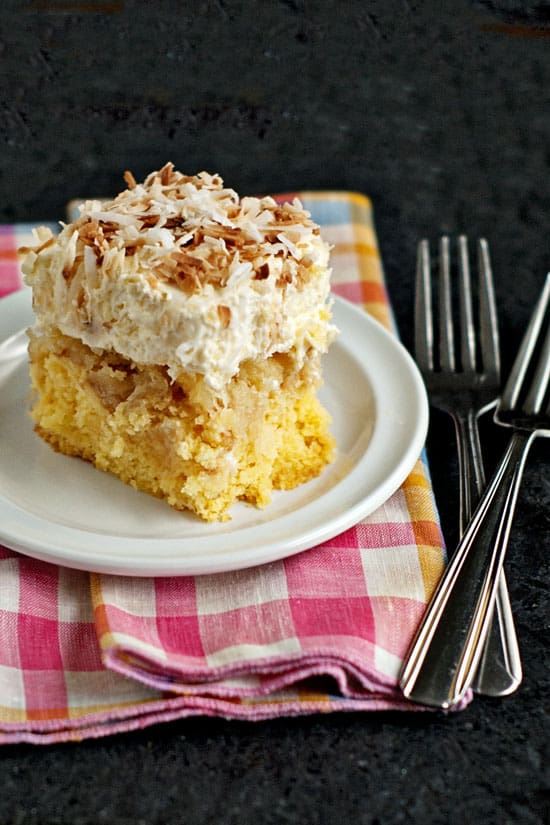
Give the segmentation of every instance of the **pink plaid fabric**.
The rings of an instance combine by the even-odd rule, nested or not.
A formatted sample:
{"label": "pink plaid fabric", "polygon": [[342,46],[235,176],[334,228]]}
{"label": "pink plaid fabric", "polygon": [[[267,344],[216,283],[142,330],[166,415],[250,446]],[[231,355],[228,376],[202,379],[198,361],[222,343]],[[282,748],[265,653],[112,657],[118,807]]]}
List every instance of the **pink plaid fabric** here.
{"label": "pink plaid fabric", "polygon": [[[34,560],[0,547],[0,742],[49,742],[101,736],[192,715],[215,715],[252,720],[318,712],[416,708],[402,698],[396,683],[402,660],[443,566],[443,544],[425,462],[421,457],[403,486],[373,515],[329,542],[290,558],[247,570],[199,577],[137,578],[90,574]],[[392,324],[368,198],[352,192],[299,193],[333,247],[333,291],[363,306],[387,326]],[[0,227],[0,295],[22,286],[13,250],[29,242],[29,225]]]}

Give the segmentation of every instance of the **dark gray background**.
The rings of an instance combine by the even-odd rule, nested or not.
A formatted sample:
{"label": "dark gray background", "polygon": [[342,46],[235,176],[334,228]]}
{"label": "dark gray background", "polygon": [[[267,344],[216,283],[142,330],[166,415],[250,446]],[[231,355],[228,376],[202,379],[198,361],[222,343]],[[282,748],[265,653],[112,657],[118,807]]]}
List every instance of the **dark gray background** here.
{"label": "dark gray background", "polygon": [[[404,342],[410,345],[415,246],[419,237],[461,232],[490,239],[506,368],[550,264],[549,224],[550,120],[550,3],[371,0],[265,0],[152,1],[8,0],[0,9],[0,221],[63,219],[65,202],[75,196],[117,192],[127,167],[139,178],[171,159],[182,172],[215,171],[241,193],[336,187],[363,191],[372,198],[390,293]],[[525,678],[519,693],[505,700],[479,699],[462,714],[358,714],[249,724],[212,720],[189,720],[95,742],[48,747],[14,746],[0,750],[0,821],[4,823],[133,823],[363,823],[550,823],[548,667],[550,482],[547,443],[535,445],[521,493],[508,564],[510,586],[524,658]],[[445,419],[434,413],[429,442],[433,476],[448,542],[456,539],[456,472],[452,430]],[[487,422],[487,460],[491,466],[504,440]]]}

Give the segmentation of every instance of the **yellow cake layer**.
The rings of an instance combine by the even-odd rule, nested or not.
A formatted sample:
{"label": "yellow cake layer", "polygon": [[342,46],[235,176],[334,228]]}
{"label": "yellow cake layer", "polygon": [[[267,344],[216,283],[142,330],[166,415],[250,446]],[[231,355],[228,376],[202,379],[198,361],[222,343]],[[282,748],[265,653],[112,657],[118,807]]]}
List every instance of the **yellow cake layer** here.
{"label": "yellow cake layer", "polygon": [[113,473],[126,483],[165,500],[176,509],[189,509],[207,521],[228,519],[231,506],[240,499],[262,507],[269,503],[273,489],[291,489],[318,475],[333,456],[334,442],[329,430],[329,417],[316,396],[319,372],[318,355],[314,354],[297,374],[290,357],[278,354],[260,362],[244,362],[222,398],[209,387],[200,375],[182,373],[174,383],[164,367],[139,365],[113,353],[95,352],[81,342],[54,331],[36,338],[31,332],[29,348],[31,381],[34,392],[32,412],[38,434],[60,452],[90,460],[97,468]]}

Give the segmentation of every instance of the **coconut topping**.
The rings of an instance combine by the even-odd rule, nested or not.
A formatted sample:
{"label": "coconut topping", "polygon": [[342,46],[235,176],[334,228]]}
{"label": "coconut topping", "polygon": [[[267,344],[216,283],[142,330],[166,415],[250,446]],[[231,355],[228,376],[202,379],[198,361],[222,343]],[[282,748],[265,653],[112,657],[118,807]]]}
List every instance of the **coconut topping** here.
{"label": "coconut topping", "polygon": [[80,217],[54,237],[46,228],[37,230],[37,247],[19,250],[27,255],[22,268],[34,292],[34,303],[39,325],[54,325],[91,346],[113,349],[137,361],[166,364],[174,378],[181,369],[202,372],[212,385],[219,388],[236,373],[243,359],[293,350],[302,357],[309,346],[324,350],[335,332],[328,322],[327,298],[329,286],[328,245],[321,239],[319,229],[298,200],[280,205],[272,197],[239,197],[233,189],[225,188],[221,177],[203,172],[191,177],[176,171],[170,162],[138,184],[129,170],[123,176],[128,187],[110,202],[87,200],[80,208]]}
{"label": "coconut topping", "polygon": [[[269,277],[270,271],[276,272],[280,284],[307,280],[312,259],[307,255],[310,235],[319,235],[319,230],[297,200],[280,205],[272,198],[239,197],[233,190],[224,188],[221,177],[203,172],[195,176],[186,176],[174,170],[172,163],[167,163],[160,171],[150,174],[143,184],[137,184],[130,171],[123,176],[129,187],[108,204],[88,201],[81,206],[81,217],[71,227],[77,234],[73,259],[66,263],[66,277],[70,279],[83,260],[85,247],[90,247],[95,253],[97,264],[109,269],[119,250],[133,260],[132,266],[146,268],[161,281],[170,282],[188,294],[197,292],[207,283],[224,287],[232,279],[247,275],[261,279]],[[268,266],[272,258],[279,259],[277,266]]]}

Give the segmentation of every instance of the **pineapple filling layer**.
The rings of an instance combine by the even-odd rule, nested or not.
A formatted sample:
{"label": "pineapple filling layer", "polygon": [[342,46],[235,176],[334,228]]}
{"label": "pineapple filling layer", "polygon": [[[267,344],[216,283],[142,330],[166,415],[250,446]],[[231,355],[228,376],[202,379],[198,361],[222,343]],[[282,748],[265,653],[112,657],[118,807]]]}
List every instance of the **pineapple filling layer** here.
{"label": "pineapple filling layer", "polygon": [[332,458],[335,446],[329,430],[329,418],[315,395],[320,381],[319,352],[311,351],[298,371],[292,354],[245,362],[221,395],[200,374],[180,373],[174,381],[165,367],[137,364],[112,352],[94,351],[80,341],[52,331],[38,337],[31,333],[29,348],[32,384],[35,394],[32,410],[37,432],[57,450],[89,460],[98,468],[110,472],[136,488],[162,498],[177,509],[189,509],[205,520],[228,520],[230,507],[239,499],[263,508],[270,501],[273,489],[291,489],[318,475]]}

